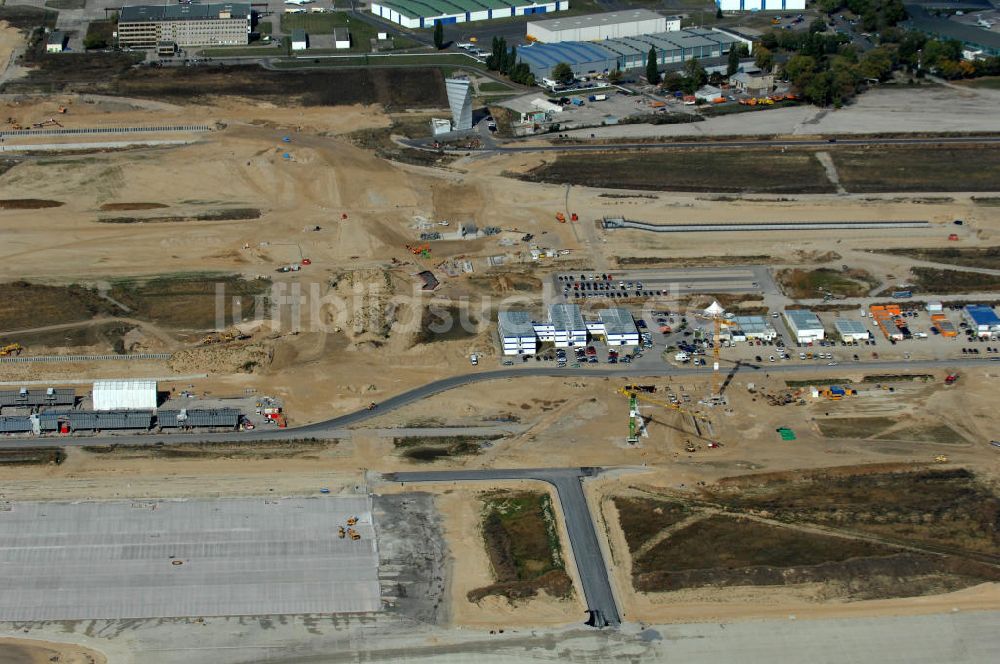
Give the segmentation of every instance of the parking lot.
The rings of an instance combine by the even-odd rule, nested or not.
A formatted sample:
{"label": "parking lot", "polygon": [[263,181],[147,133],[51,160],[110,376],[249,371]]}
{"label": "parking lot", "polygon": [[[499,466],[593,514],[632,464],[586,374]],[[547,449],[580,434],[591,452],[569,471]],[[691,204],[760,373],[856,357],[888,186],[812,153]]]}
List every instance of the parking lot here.
{"label": "parking lot", "polygon": [[[367,612],[381,609],[377,550],[368,499],[364,496],[325,496],[314,498],[56,503],[8,502],[0,512],[0,621],[67,620]],[[359,539],[338,538],[338,527],[357,516]]]}
{"label": "parking lot", "polygon": [[686,295],[701,293],[732,293],[737,294],[762,293],[775,290],[766,268],[761,265],[729,268],[692,268],[678,269],[617,271],[612,273],[557,273],[551,277],[556,293],[566,301],[578,304],[590,301],[600,304],[606,304],[632,300],[646,300],[650,298],[673,299]]}

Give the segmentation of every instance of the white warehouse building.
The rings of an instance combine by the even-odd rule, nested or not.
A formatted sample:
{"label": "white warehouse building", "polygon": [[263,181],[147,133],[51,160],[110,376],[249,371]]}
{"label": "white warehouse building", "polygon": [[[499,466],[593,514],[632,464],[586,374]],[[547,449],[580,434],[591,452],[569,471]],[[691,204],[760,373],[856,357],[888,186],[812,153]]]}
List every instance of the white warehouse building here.
{"label": "white warehouse building", "polygon": [[639,332],[635,322],[630,312],[620,308],[601,309],[598,321],[588,321],[586,325],[591,335],[597,337],[603,337],[608,346],[639,346]]}
{"label": "white warehouse building", "polygon": [[784,313],[785,319],[791,332],[794,334],[798,343],[811,343],[825,339],[825,331],[821,322],[814,312],[808,309],[794,310],[788,310],[786,309]]}
{"label": "white warehouse building", "polygon": [[157,382],[152,380],[104,380],[94,382],[92,395],[94,411],[126,410],[153,410],[157,408]]}
{"label": "white warehouse building", "polygon": [[842,341],[847,343],[868,340],[871,336],[869,331],[862,321],[851,319],[837,319],[834,323],[835,328]]}
{"label": "white warehouse building", "polygon": [[647,9],[632,10],[568,17],[562,17],[539,21],[528,21],[526,33],[529,39],[549,44],[570,41],[596,41],[681,30],[681,17],[667,17]]}
{"label": "white warehouse building", "polygon": [[547,2],[540,0],[374,0],[369,7],[372,14],[407,28],[432,28],[436,23],[451,24],[548,13],[570,9],[570,0],[558,0]]}
{"label": "white warehouse building", "polygon": [[746,316],[737,316],[731,321],[731,325],[723,328],[723,332],[731,326],[730,335],[733,341],[759,340],[768,341],[772,341],[777,337],[777,333],[767,318],[757,315],[750,315]]}
{"label": "white warehouse building", "polygon": [[805,0],[716,0],[716,6],[724,12],[765,11],[775,11],[804,10],[806,4]]}
{"label": "white warehouse building", "polygon": [[537,351],[537,336],[534,324],[529,313],[522,311],[499,311],[498,316],[498,326],[503,355],[534,355]]}

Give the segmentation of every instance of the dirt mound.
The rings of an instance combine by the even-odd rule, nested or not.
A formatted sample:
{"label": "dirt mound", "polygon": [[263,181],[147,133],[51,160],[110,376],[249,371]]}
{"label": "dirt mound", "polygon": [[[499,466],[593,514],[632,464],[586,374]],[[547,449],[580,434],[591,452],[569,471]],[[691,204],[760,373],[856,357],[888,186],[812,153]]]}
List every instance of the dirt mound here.
{"label": "dirt mound", "polygon": [[181,351],[173,355],[167,366],[177,373],[191,373],[196,372],[214,374],[251,373],[268,367],[272,359],[272,349],[262,344],[245,344],[236,343],[227,345],[194,348]]}
{"label": "dirt mound", "polygon": [[0,200],[0,209],[43,209],[64,206],[63,202],[59,201],[40,199],[32,199],[8,199]]}

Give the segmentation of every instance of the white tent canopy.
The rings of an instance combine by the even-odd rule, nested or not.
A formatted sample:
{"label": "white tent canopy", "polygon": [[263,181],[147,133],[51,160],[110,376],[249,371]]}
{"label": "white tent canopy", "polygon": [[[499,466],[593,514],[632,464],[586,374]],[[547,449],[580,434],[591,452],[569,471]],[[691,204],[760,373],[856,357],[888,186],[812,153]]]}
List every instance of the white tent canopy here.
{"label": "white tent canopy", "polygon": [[121,410],[152,410],[157,408],[157,382],[150,380],[104,380],[95,382],[93,386],[93,408],[98,411]]}

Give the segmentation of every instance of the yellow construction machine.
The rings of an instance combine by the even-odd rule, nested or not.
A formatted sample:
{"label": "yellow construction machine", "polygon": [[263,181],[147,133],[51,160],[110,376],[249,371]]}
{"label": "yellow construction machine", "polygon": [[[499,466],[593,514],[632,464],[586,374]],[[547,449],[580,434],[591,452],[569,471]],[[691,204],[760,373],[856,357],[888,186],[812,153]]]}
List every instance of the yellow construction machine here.
{"label": "yellow construction machine", "polygon": [[0,357],[15,355],[19,355],[25,349],[21,344],[14,342],[0,347]]}

